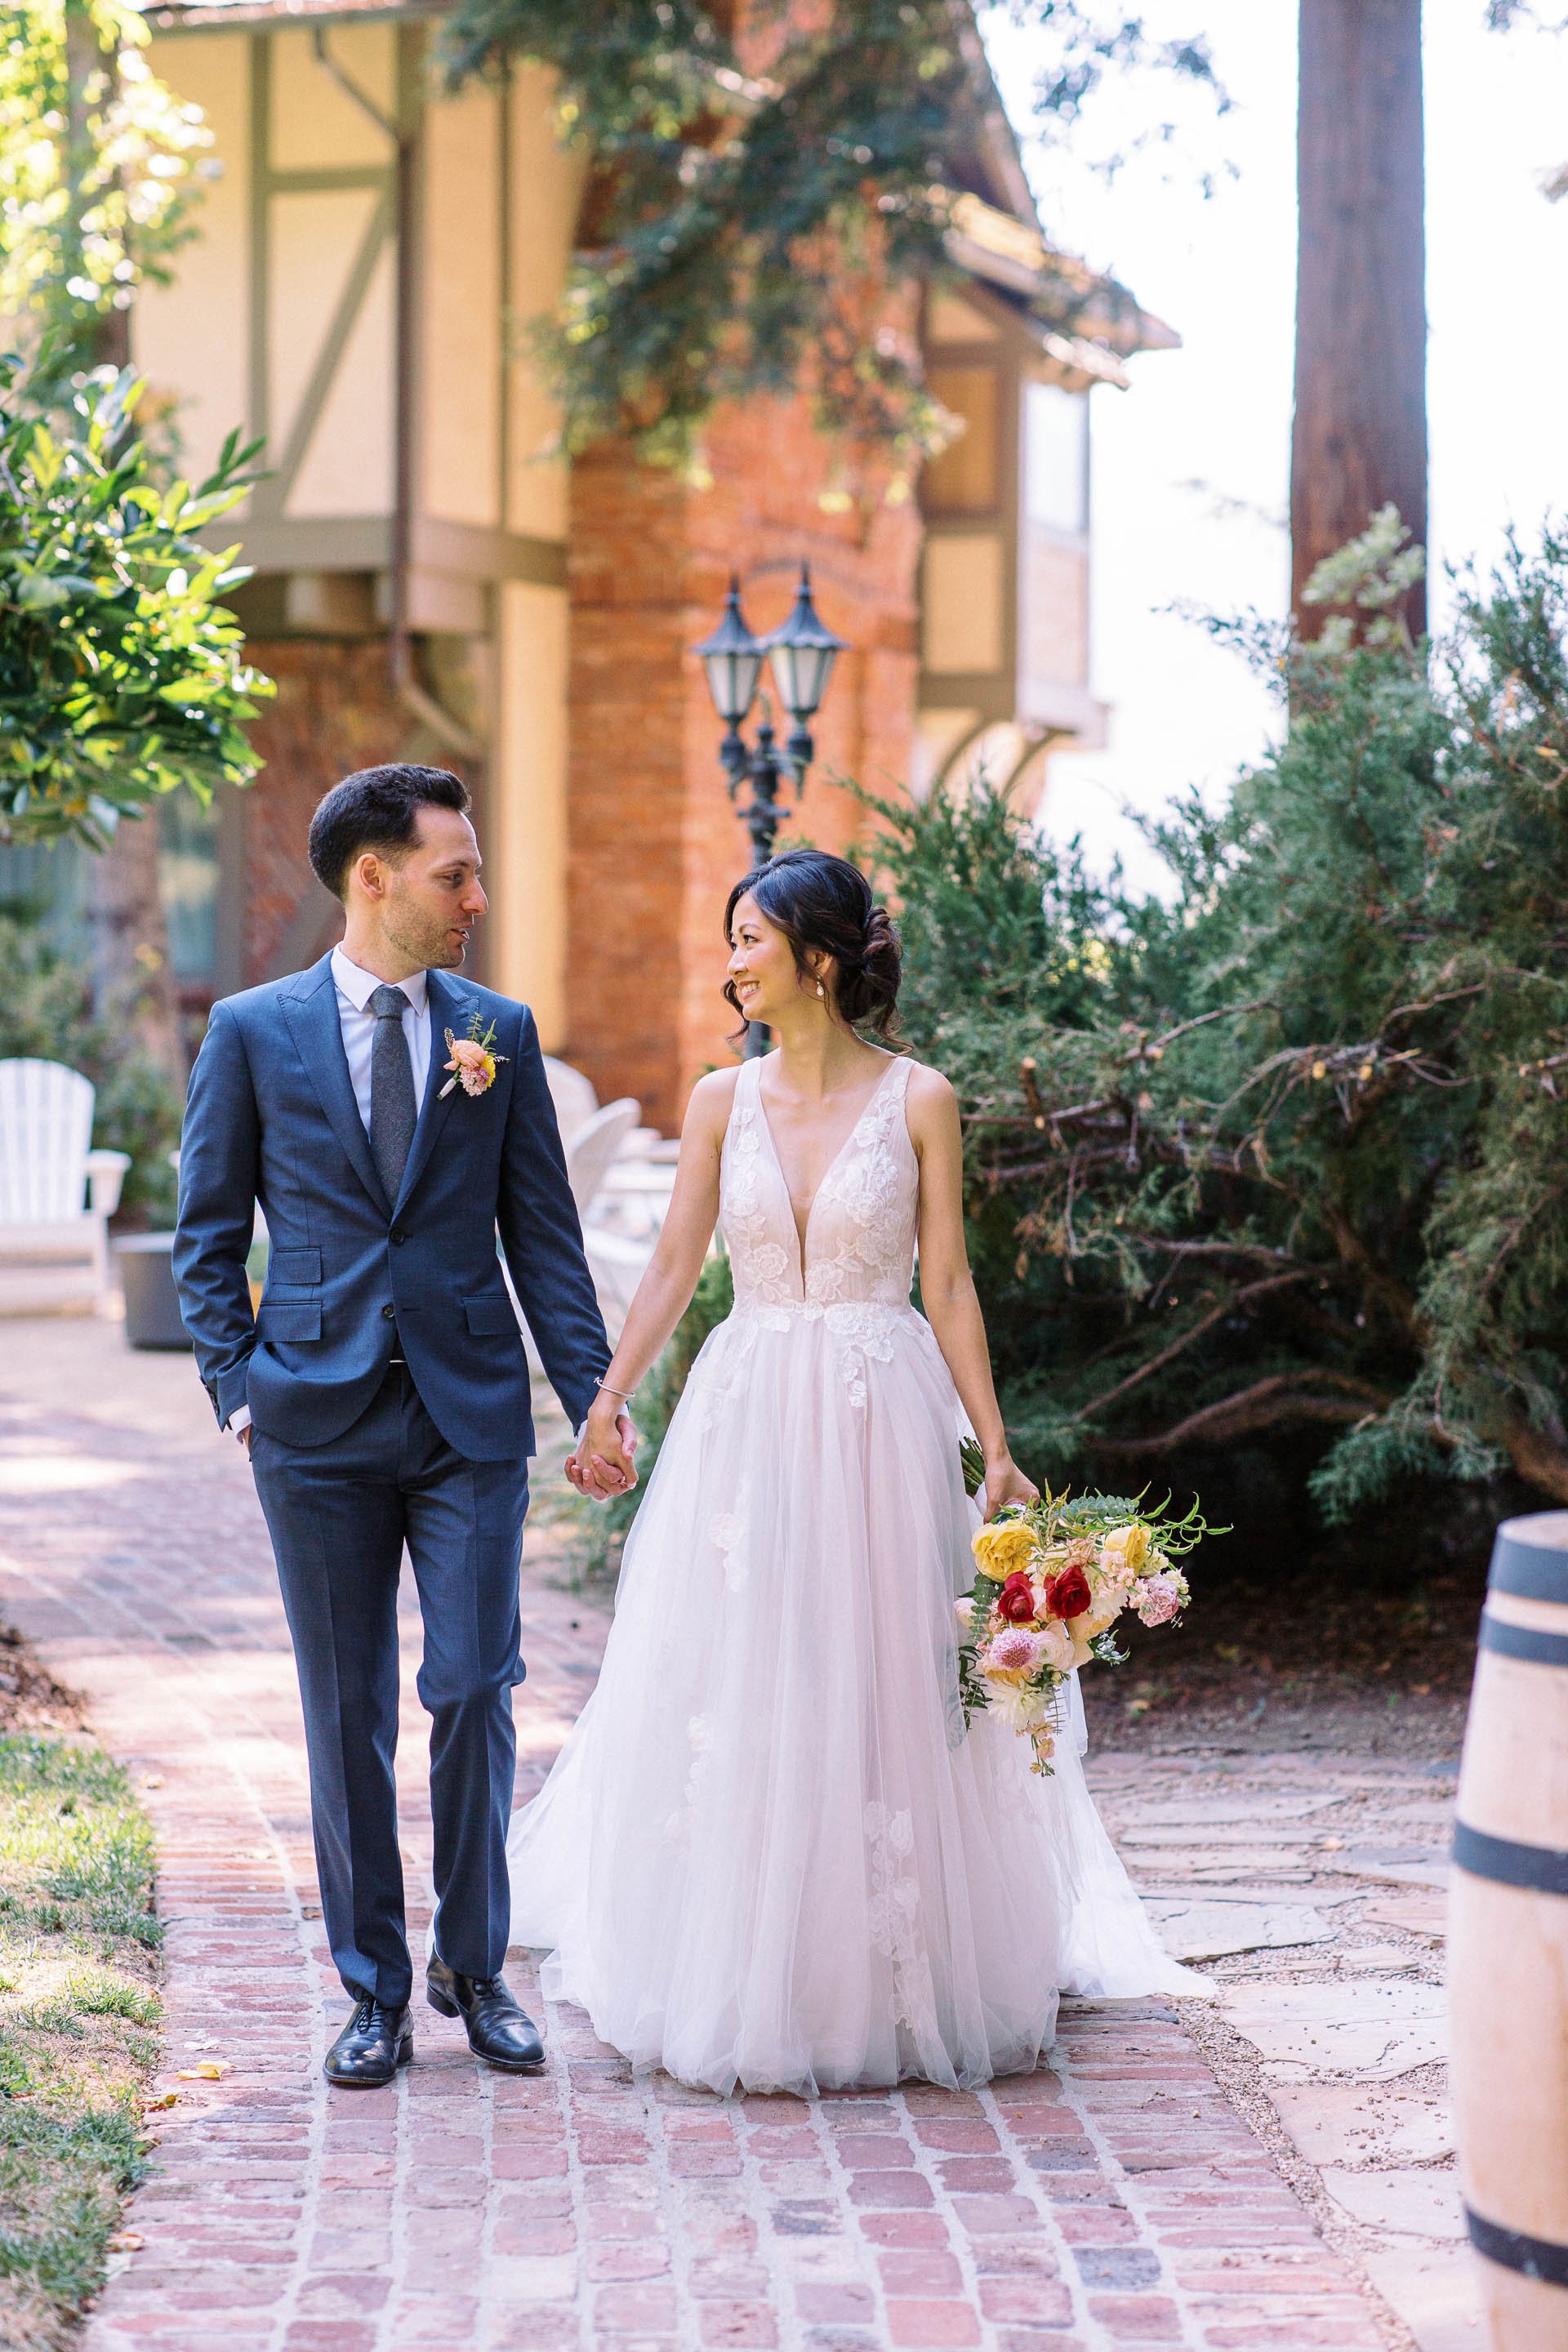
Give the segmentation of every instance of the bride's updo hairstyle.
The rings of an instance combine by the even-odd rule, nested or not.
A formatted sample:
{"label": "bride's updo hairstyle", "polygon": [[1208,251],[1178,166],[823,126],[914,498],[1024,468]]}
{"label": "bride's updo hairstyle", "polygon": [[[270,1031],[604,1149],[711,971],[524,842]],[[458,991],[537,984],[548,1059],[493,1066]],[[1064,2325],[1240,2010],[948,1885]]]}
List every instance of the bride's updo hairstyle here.
{"label": "bride's updo hairstyle", "polygon": [[[908,1050],[897,1033],[895,1011],[902,965],[897,928],[884,907],[877,903],[866,877],[850,861],[824,851],[800,848],[777,855],[740,881],[731,892],[724,917],[724,938],[730,941],[735,908],[743,895],[752,895],[762,913],[788,940],[798,973],[807,974],[811,952],[831,956],[836,968],[833,997],[836,1009],[851,1027],[870,1029],[892,1051]],[[722,992],[733,1009],[745,1019],[732,980]]]}

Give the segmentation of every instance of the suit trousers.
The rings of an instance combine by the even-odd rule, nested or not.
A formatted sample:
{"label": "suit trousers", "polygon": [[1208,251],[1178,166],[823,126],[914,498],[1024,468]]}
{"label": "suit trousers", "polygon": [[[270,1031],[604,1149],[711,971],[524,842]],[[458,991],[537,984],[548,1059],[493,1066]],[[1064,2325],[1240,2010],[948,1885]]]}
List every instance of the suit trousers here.
{"label": "suit trousers", "polygon": [[510,1888],[506,1854],[516,1759],[510,1691],[526,1673],[520,1654],[519,1560],[528,1495],[528,1458],[483,1463],[462,1458],[440,1435],[404,1365],[392,1365],[373,1402],[343,1435],[319,1448],[300,1447],[255,1430],[250,1451],[258,1491],[269,1528],[297,1663],[307,1739],[314,1838],[323,1915],[334,1962],[348,1993],[400,2007],[412,1991],[394,1780],[400,1698],[396,1601],[405,1545],[415,1572],[425,1634],[417,1695],[432,1719],[430,1748],[437,1951],[455,1971],[480,1979],[500,1973],[510,1934]]}

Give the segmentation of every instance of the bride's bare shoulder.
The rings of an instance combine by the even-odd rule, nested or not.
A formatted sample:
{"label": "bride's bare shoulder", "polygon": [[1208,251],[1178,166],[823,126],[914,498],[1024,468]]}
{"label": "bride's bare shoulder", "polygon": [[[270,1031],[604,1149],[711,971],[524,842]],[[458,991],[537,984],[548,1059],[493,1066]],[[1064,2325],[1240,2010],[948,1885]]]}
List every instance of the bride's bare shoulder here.
{"label": "bride's bare shoulder", "polygon": [[950,1081],[939,1071],[924,1064],[910,1061],[905,1097],[905,1118],[911,1142],[922,1158],[928,1149],[950,1143],[959,1131],[957,1099]]}
{"label": "bride's bare shoulder", "polygon": [[907,1083],[908,1099],[911,1107],[928,1107],[935,1108],[954,1104],[957,1098],[950,1082],[939,1070],[907,1056],[910,1075]]}
{"label": "bride's bare shoulder", "polygon": [[682,1133],[704,1133],[722,1129],[729,1118],[741,1072],[740,1066],[709,1071],[697,1081],[689,1098]]}

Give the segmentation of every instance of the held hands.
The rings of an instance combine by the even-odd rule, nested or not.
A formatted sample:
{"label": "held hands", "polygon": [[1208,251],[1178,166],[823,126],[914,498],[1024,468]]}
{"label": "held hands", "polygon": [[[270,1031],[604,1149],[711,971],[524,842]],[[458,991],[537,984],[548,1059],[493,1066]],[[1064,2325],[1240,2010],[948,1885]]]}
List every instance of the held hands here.
{"label": "held hands", "polygon": [[589,1412],[573,1453],[565,1464],[566,1478],[579,1493],[593,1499],[606,1501],[634,1489],[637,1482],[633,1460],[638,1439],[629,1414],[607,1394],[602,1394]]}
{"label": "held hands", "polygon": [[984,1520],[991,1521],[1006,1505],[1026,1503],[1038,1499],[1038,1490],[1005,1454],[987,1459],[983,1497]]}

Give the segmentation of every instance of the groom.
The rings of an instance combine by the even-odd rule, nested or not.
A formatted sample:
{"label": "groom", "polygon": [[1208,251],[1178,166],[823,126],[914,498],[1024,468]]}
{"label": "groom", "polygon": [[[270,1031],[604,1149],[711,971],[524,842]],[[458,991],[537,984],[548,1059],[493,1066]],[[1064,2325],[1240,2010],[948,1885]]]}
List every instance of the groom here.
{"label": "groom", "polygon": [[[609,1360],[531,1014],[524,1006],[456,977],[486,899],[465,784],[447,771],[391,764],[351,774],[322,799],[310,830],[310,864],[347,910],[343,942],[309,971],[216,1003],[191,1081],[183,1139],[175,1268],[184,1319],[219,1422],[247,1447],[271,1537],[301,1685],[322,1910],[334,1962],[356,2007],[325,2061],[334,2084],[381,2085],[412,2055],[411,1989],[394,1777],[399,1691],[396,1605],[402,1551],[409,1549],[425,1627],[418,1694],[429,1715],[436,1912],[426,1995],[440,2012],[462,2016],[475,2054],[507,2072],[541,2069],[543,2046],[501,1976],[510,1919],[506,1844],[515,1772],[510,1688],[522,1679],[518,1571],[532,1439],[527,1353],[501,1271],[497,1238],[548,1373],[574,1427],[582,1423]],[[265,1291],[253,1316],[246,1267],[258,1201],[271,1238]],[[598,1465],[607,1488],[630,1478],[630,1423],[622,1423],[623,1465]]]}

